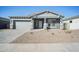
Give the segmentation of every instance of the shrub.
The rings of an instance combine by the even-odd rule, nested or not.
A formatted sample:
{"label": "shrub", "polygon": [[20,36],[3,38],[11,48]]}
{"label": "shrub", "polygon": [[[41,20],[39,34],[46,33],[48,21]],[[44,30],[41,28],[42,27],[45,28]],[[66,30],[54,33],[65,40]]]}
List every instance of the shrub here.
{"label": "shrub", "polygon": [[50,33],[53,35],[54,35],[54,33]]}
{"label": "shrub", "polygon": [[33,34],[33,32],[30,32],[30,34]]}
{"label": "shrub", "polygon": [[70,31],[66,31],[66,33],[73,33]]}

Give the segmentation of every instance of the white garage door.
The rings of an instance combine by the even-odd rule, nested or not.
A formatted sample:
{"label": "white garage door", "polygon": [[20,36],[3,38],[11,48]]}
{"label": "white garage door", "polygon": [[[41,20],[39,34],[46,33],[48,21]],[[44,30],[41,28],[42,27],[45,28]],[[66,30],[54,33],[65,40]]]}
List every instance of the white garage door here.
{"label": "white garage door", "polygon": [[71,23],[70,25],[70,29],[79,29],[79,23]]}
{"label": "white garage door", "polygon": [[21,30],[29,30],[33,27],[32,26],[31,22],[16,22],[16,29]]}

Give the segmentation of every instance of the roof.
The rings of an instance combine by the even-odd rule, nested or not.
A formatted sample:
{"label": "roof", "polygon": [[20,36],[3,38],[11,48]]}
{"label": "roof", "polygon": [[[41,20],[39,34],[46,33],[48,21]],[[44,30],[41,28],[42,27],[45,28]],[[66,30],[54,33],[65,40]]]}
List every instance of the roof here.
{"label": "roof", "polygon": [[34,16],[39,15],[46,13],[50,13],[61,17],[63,18],[64,16],[50,11],[42,11],[44,12],[39,12],[31,15],[29,16],[30,18]]}
{"label": "roof", "polygon": [[26,19],[30,17],[24,16],[9,16],[10,18],[14,19],[18,18],[16,19]]}
{"label": "roof", "polygon": [[79,18],[79,15],[75,16],[74,16],[63,19],[63,21],[71,20]]}
{"label": "roof", "polygon": [[64,18],[64,16],[58,14],[53,12],[48,11],[44,11],[42,12],[34,13],[28,16],[9,16],[10,18],[14,18],[21,19],[32,18],[33,16],[40,15],[46,13],[50,13],[61,17]]}
{"label": "roof", "polygon": [[9,19],[2,17],[0,17],[0,21],[11,21]]}

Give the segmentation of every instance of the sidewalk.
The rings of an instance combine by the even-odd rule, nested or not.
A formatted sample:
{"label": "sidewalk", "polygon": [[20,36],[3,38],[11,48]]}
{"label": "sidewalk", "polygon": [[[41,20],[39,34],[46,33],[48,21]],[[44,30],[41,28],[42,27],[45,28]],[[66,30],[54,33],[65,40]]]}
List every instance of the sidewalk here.
{"label": "sidewalk", "polygon": [[0,44],[0,52],[79,52],[79,43],[49,43],[43,44],[39,43],[41,44]]}

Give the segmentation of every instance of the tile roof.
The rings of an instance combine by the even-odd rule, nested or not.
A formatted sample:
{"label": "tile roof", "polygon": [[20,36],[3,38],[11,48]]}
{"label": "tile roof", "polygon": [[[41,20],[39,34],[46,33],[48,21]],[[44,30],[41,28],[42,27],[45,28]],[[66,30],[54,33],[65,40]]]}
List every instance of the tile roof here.
{"label": "tile roof", "polygon": [[8,16],[11,18],[16,18],[20,19],[31,18],[34,16],[39,15],[45,13],[51,13],[61,17],[64,18],[64,16],[58,14],[53,12],[48,11],[44,11],[42,12],[34,13],[30,15],[26,16]]}

